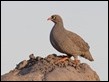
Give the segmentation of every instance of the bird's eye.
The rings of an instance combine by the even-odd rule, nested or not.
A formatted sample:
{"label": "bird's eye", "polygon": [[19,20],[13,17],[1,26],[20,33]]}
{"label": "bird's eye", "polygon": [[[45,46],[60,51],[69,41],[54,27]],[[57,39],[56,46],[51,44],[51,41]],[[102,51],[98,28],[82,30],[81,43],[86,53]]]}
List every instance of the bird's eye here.
{"label": "bird's eye", "polygon": [[56,19],[56,17],[54,16],[52,16],[52,19]]}

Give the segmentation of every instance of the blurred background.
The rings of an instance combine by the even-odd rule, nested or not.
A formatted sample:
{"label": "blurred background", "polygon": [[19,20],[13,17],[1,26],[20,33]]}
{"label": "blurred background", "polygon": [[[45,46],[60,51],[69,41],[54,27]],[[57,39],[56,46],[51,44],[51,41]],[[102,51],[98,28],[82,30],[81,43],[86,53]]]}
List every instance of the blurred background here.
{"label": "blurred background", "polygon": [[15,68],[16,64],[17,64],[21,61],[26,59],[27,60],[29,59],[29,55],[32,53],[36,56],[46,57],[47,55],[52,54],[54,53],[59,55],[63,55],[64,54],[60,53],[54,49],[50,43],[49,38],[50,32],[54,24],[52,22],[48,21],[47,22],[47,18],[54,14],[56,14],[60,15],[63,19],[65,28],[80,35],[90,46],[90,50],[95,61],[91,62],[85,59],[81,58],[80,57],[81,62],[83,62],[88,63],[91,67],[93,69],[96,71],[102,81],[104,80],[107,81],[108,79],[108,2],[106,1],[20,1],[1,1],[1,75],[6,73]]}

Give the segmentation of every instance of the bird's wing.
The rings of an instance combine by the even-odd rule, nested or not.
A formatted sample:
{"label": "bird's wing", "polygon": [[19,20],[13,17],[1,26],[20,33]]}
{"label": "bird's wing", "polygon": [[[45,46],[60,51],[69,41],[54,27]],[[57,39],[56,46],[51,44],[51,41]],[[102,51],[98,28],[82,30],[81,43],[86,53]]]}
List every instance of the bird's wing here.
{"label": "bird's wing", "polygon": [[66,30],[67,35],[71,40],[72,42],[73,40],[73,44],[74,42],[76,46],[80,48],[78,49],[81,51],[88,51],[90,47],[89,47],[88,43],[87,43],[78,35],[77,34],[70,31]]}

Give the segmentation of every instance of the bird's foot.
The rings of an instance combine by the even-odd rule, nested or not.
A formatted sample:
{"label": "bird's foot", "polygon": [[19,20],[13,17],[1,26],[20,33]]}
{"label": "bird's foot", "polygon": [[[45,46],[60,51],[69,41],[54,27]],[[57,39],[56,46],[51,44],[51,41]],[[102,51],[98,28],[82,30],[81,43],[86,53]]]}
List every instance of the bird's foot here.
{"label": "bird's foot", "polygon": [[62,58],[55,62],[55,64],[59,64],[58,63],[66,61],[68,58],[69,57],[65,57],[63,58]]}
{"label": "bird's foot", "polygon": [[76,69],[80,63],[80,60],[73,60],[73,63],[75,67]]}

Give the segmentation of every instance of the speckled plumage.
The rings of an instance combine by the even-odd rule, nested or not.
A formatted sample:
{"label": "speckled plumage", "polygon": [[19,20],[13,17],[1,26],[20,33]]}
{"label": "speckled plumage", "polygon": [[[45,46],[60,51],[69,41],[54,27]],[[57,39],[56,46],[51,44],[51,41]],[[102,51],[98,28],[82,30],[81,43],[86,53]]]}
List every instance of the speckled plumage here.
{"label": "speckled plumage", "polygon": [[90,48],[89,46],[80,36],[73,32],[69,31],[64,28],[62,18],[58,15],[52,15],[49,19],[55,23],[55,24],[52,29],[50,33],[50,41],[54,48],[60,52],[63,53],[67,54],[69,57],[74,56],[72,57],[77,58],[77,56],[81,56],[91,61],[93,61],[93,59],[90,53],[89,48]]}

